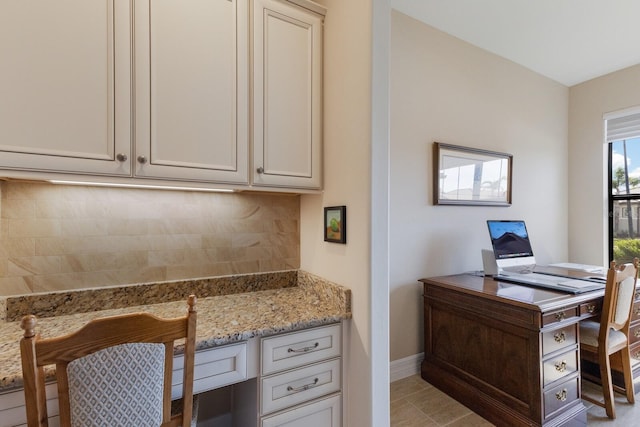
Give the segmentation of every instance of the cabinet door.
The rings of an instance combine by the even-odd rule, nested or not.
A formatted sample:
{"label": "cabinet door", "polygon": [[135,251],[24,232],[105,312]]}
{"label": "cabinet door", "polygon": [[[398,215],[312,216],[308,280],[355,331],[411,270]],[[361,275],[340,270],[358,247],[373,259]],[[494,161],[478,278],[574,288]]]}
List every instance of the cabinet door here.
{"label": "cabinet door", "polygon": [[262,418],[261,423],[261,427],[338,427],[342,426],[341,419],[341,395],[335,395],[328,398],[288,410],[274,416]]}
{"label": "cabinet door", "polygon": [[43,171],[66,171],[97,174],[130,175],[130,5],[128,0],[89,1],[85,0],[2,0],[0,4],[0,137],[0,168]]}
{"label": "cabinet door", "polygon": [[136,107],[135,176],[141,177],[238,183],[248,183],[248,19],[247,0],[142,0],[135,2],[135,67]]}
{"label": "cabinet door", "polygon": [[321,188],[321,150],[322,32],[322,16],[292,4],[276,0],[255,0],[253,19],[253,95],[254,99],[253,120],[253,184],[258,185],[309,188]]}

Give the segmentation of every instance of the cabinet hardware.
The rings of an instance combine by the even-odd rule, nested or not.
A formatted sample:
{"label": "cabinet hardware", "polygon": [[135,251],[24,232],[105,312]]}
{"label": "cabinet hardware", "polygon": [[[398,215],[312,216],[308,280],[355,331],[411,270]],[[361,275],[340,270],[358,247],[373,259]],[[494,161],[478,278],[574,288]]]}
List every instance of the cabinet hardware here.
{"label": "cabinet hardware", "polygon": [[567,400],[567,394],[568,396],[567,389],[562,389],[562,391],[556,393],[555,395],[557,400],[562,401],[564,401],[563,402]]}
{"label": "cabinet hardware", "polygon": [[567,364],[566,360],[562,360],[561,362],[556,362],[555,365],[555,369],[559,372],[563,372],[566,370]]}
{"label": "cabinet hardware", "polygon": [[315,349],[320,346],[319,345],[319,343],[317,341],[313,346],[309,346],[298,349],[288,348],[287,352],[290,353],[302,353],[310,351]]}
{"label": "cabinet hardware", "polygon": [[635,307],[634,314],[635,315],[637,316],[640,315],[640,307],[637,307],[636,309]]}
{"label": "cabinet hardware", "polygon": [[554,334],[554,339],[557,343],[561,343],[565,341],[566,339],[565,333],[562,330],[562,332]]}
{"label": "cabinet hardware", "polygon": [[640,337],[640,328],[635,330],[634,331],[634,335],[637,339],[638,338]]}
{"label": "cabinet hardware", "polygon": [[638,351],[636,352],[631,356],[635,359],[640,360],[640,351]]}
{"label": "cabinet hardware", "polygon": [[318,378],[315,378],[313,382],[309,384],[306,384],[300,387],[296,387],[288,386],[286,390],[295,393],[305,391],[311,388],[316,386],[318,384],[319,380]]}
{"label": "cabinet hardware", "polygon": [[137,161],[141,164],[146,164],[147,162],[147,158],[145,156],[141,155],[140,154],[137,158]]}
{"label": "cabinet hardware", "polygon": [[126,154],[122,153],[118,153],[116,156],[116,160],[120,162],[124,162],[127,161],[128,157]]}
{"label": "cabinet hardware", "polygon": [[259,174],[263,174],[264,172],[264,168],[261,166],[257,168],[256,171]]}
{"label": "cabinet hardware", "polygon": [[593,304],[589,304],[588,306],[587,304],[587,311],[589,314],[593,314],[595,312],[596,308],[597,307]]}
{"label": "cabinet hardware", "polygon": [[564,320],[566,317],[565,313],[564,312],[560,312],[555,314],[555,319],[558,321]]}

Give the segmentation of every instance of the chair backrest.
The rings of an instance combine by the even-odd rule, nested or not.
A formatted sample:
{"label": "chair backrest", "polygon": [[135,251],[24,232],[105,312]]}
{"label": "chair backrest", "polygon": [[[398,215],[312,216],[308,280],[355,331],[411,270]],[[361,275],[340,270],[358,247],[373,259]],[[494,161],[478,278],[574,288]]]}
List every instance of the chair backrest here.
{"label": "chair backrest", "polygon": [[638,258],[635,258],[633,262],[619,265],[612,261],[608,271],[602,312],[601,317],[599,341],[600,344],[606,343],[610,330],[623,331],[627,336],[630,322],[630,315],[634,299],[638,270]]}
{"label": "chair backrest", "polygon": [[[28,427],[48,426],[46,402],[44,366],[55,365],[61,427],[100,425],[119,426],[190,426],[192,415],[196,317],[195,296],[191,295],[188,300],[188,310],[185,316],[172,319],[162,319],[147,313],[138,313],[108,317],[93,320],[74,333],[59,337],[43,339],[35,333],[36,317],[31,315],[23,317],[21,327],[26,331],[20,342]],[[171,390],[175,341],[184,339],[183,409],[181,414],[171,417]]]}

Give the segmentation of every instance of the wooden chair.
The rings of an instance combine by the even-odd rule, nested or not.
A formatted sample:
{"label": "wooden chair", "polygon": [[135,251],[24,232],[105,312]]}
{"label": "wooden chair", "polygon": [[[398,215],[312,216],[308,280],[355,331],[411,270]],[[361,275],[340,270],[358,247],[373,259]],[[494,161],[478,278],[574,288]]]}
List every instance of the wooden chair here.
{"label": "wooden chair", "polygon": [[[638,257],[631,263],[618,266],[613,261],[608,271],[605,292],[600,321],[587,320],[580,323],[580,342],[581,358],[600,365],[600,381],[602,385],[604,401],[583,394],[582,398],[606,409],[606,413],[609,418],[615,419],[614,390],[625,394],[629,403],[634,403],[634,389],[629,346],[629,328],[638,272]],[[624,383],[624,389],[613,385],[611,371],[612,367],[623,373]],[[589,374],[582,374],[585,378],[589,379]]]}
{"label": "wooden chair", "polygon": [[[188,300],[188,313],[183,317],[172,319],[162,319],[147,313],[139,313],[108,317],[94,320],[72,334],[43,340],[35,333],[36,317],[31,315],[22,318],[21,326],[25,331],[20,343],[28,426],[33,427],[48,426],[46,402],[44,366],[55,365],[61,426],[190,426],[192,420],[193,382],[196,319],[195,296],[191,295]],[[185,337],[182,414],[171,416],[171,394],[174,342]]]}

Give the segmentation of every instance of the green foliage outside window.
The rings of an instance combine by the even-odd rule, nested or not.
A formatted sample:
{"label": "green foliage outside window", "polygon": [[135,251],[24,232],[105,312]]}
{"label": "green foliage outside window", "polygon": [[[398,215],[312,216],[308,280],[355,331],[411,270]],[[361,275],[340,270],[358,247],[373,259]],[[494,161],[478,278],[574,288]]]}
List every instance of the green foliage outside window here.
{"label": "green foliage outside window", "polygon": [[618,264],[621,263],[632,262],[634,257],[640,257],[640,239],[614,239],[613,246],[613,251],[614,259]]}

